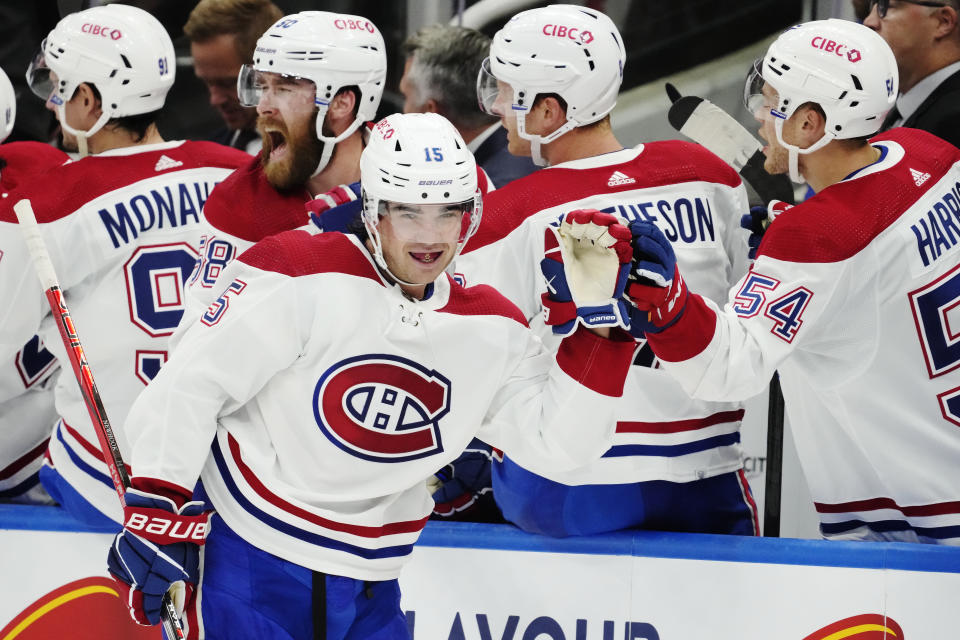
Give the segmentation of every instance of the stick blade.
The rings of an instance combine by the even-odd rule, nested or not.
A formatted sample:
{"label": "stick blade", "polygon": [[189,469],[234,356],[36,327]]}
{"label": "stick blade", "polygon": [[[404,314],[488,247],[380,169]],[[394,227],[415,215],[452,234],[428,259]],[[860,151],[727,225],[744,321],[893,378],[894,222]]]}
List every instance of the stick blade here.
{"label": "stick blade", "polygon": [[705,147],[739,171],[754,153],[762,148],[761,144],[747,129],[731,116],[708,100],[686,95],[671,106],[669,118],[671,123],[679,132]]}

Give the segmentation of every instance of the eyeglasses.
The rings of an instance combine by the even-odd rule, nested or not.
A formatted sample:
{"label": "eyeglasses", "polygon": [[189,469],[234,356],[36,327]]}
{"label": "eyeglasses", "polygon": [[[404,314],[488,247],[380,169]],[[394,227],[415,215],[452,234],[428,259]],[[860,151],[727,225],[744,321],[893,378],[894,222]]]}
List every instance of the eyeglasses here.
{"label": "eyeglasses", "polygon": [[[889,10],[891,0],[870,0],[869,6],[871,10],[876,6],[879,18],[884,18]],[[951,6],[950,3],[927,1],[929,0],[895,0],[898,2],[930,7],[940,7]]]}

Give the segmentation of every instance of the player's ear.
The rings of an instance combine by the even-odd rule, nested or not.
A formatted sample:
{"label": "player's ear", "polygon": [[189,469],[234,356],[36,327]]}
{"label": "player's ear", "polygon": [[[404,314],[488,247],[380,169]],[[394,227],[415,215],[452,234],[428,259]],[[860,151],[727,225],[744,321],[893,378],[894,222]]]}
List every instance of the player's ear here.
{"label": "player's ear", "polygon": [[94,117],[94,121],[102,112],[102,106],[101,101],[93,87],[87,83],[80,83],[77,88],[71,101],[83,108],[84,112],[89,115]]}
{"label": "player's ear", "polygon": [[329,106],[327,115],[328,119],[327,123],[335,132],[335,134],[339,134],[337,123],[343,122],[344,126],[352,121],[357,108],[357,95],[352,89],[341,89],[334,97]]}
{"label": "player's ear", "polygon": [[[527,117],[528,124],[527,129],[529,132],[544,136],[548,135],[564,124],[566,120],[566,111],[556,97],[549,95],[542,95],[537,97],[533,107]],[[531,120],[530,115],[534,115],[538,125],[536,132],[530,126]]]}
{"label": "player's ear", "polygon": [[800,133],[806,144],[801,145],[802,148],[819,140],[824,134],[826,126],[826,117],[822,110],[816,105],[811,103],[807,103],[798,108],[796,114],[799,120],[799,127]]}
{"label": "player's ear", "polygon": [[933,36],[938,39],[948,37],[953,38],[957,36],[955,32],[958,27],[958,10],[949,4],[947,4],[936,9],[932,14],[937,21],[937,26]]}

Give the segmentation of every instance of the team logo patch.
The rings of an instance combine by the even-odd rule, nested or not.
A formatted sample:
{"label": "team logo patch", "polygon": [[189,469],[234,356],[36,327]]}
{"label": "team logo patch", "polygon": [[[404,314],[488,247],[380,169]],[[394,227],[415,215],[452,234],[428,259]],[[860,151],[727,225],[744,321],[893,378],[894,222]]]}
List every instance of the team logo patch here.
{"label": "team logo patch", "polygon": [[330,367],[320,378],[315,389],[313,401],[315,418],[320,429],[335,445],[352,455],[375,462],[400,462],[429,456],[443,451],[439,421],[449,412],[451,384],[446,377],[409,359],[385,354],[369,354],[345,359]]}

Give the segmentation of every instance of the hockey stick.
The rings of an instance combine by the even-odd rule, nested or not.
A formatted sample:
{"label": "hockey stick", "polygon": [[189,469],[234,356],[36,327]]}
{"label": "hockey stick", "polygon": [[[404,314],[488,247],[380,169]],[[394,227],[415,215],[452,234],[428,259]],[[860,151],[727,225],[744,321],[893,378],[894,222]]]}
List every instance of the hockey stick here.
{"label": "hockey stick", "polygon": [[[765,158],[759,141],[735,119],[708,100],[694,96],[682,96],[672,84],[666,83],[666,90],[672,104],[667,117],[674,128],[717,155],[735,169],[765,203],[775,199],[790,203],[794,201],[791,182],[782,175],[770,175],[763,168]],[[764,513],[763,535],[767,537],[780,537],[782,479],[782,454],[784,419],[784,403],[778,376],[775,372],[769,387]]]}
{"label": "hockey stick", "polygon": [[[113,431],[108,418],[61,289],[29,199],[22,199],[14,205],[14,210],[43,289],[52,312],[57,321],[59,331],[96,432],[101,449],[122,507],[125,507],[125,490],[130,487],[130,480]],[[168,592],[162,599],[161,618],[168,640],[181,640],[185,639],[182,624]]]}

